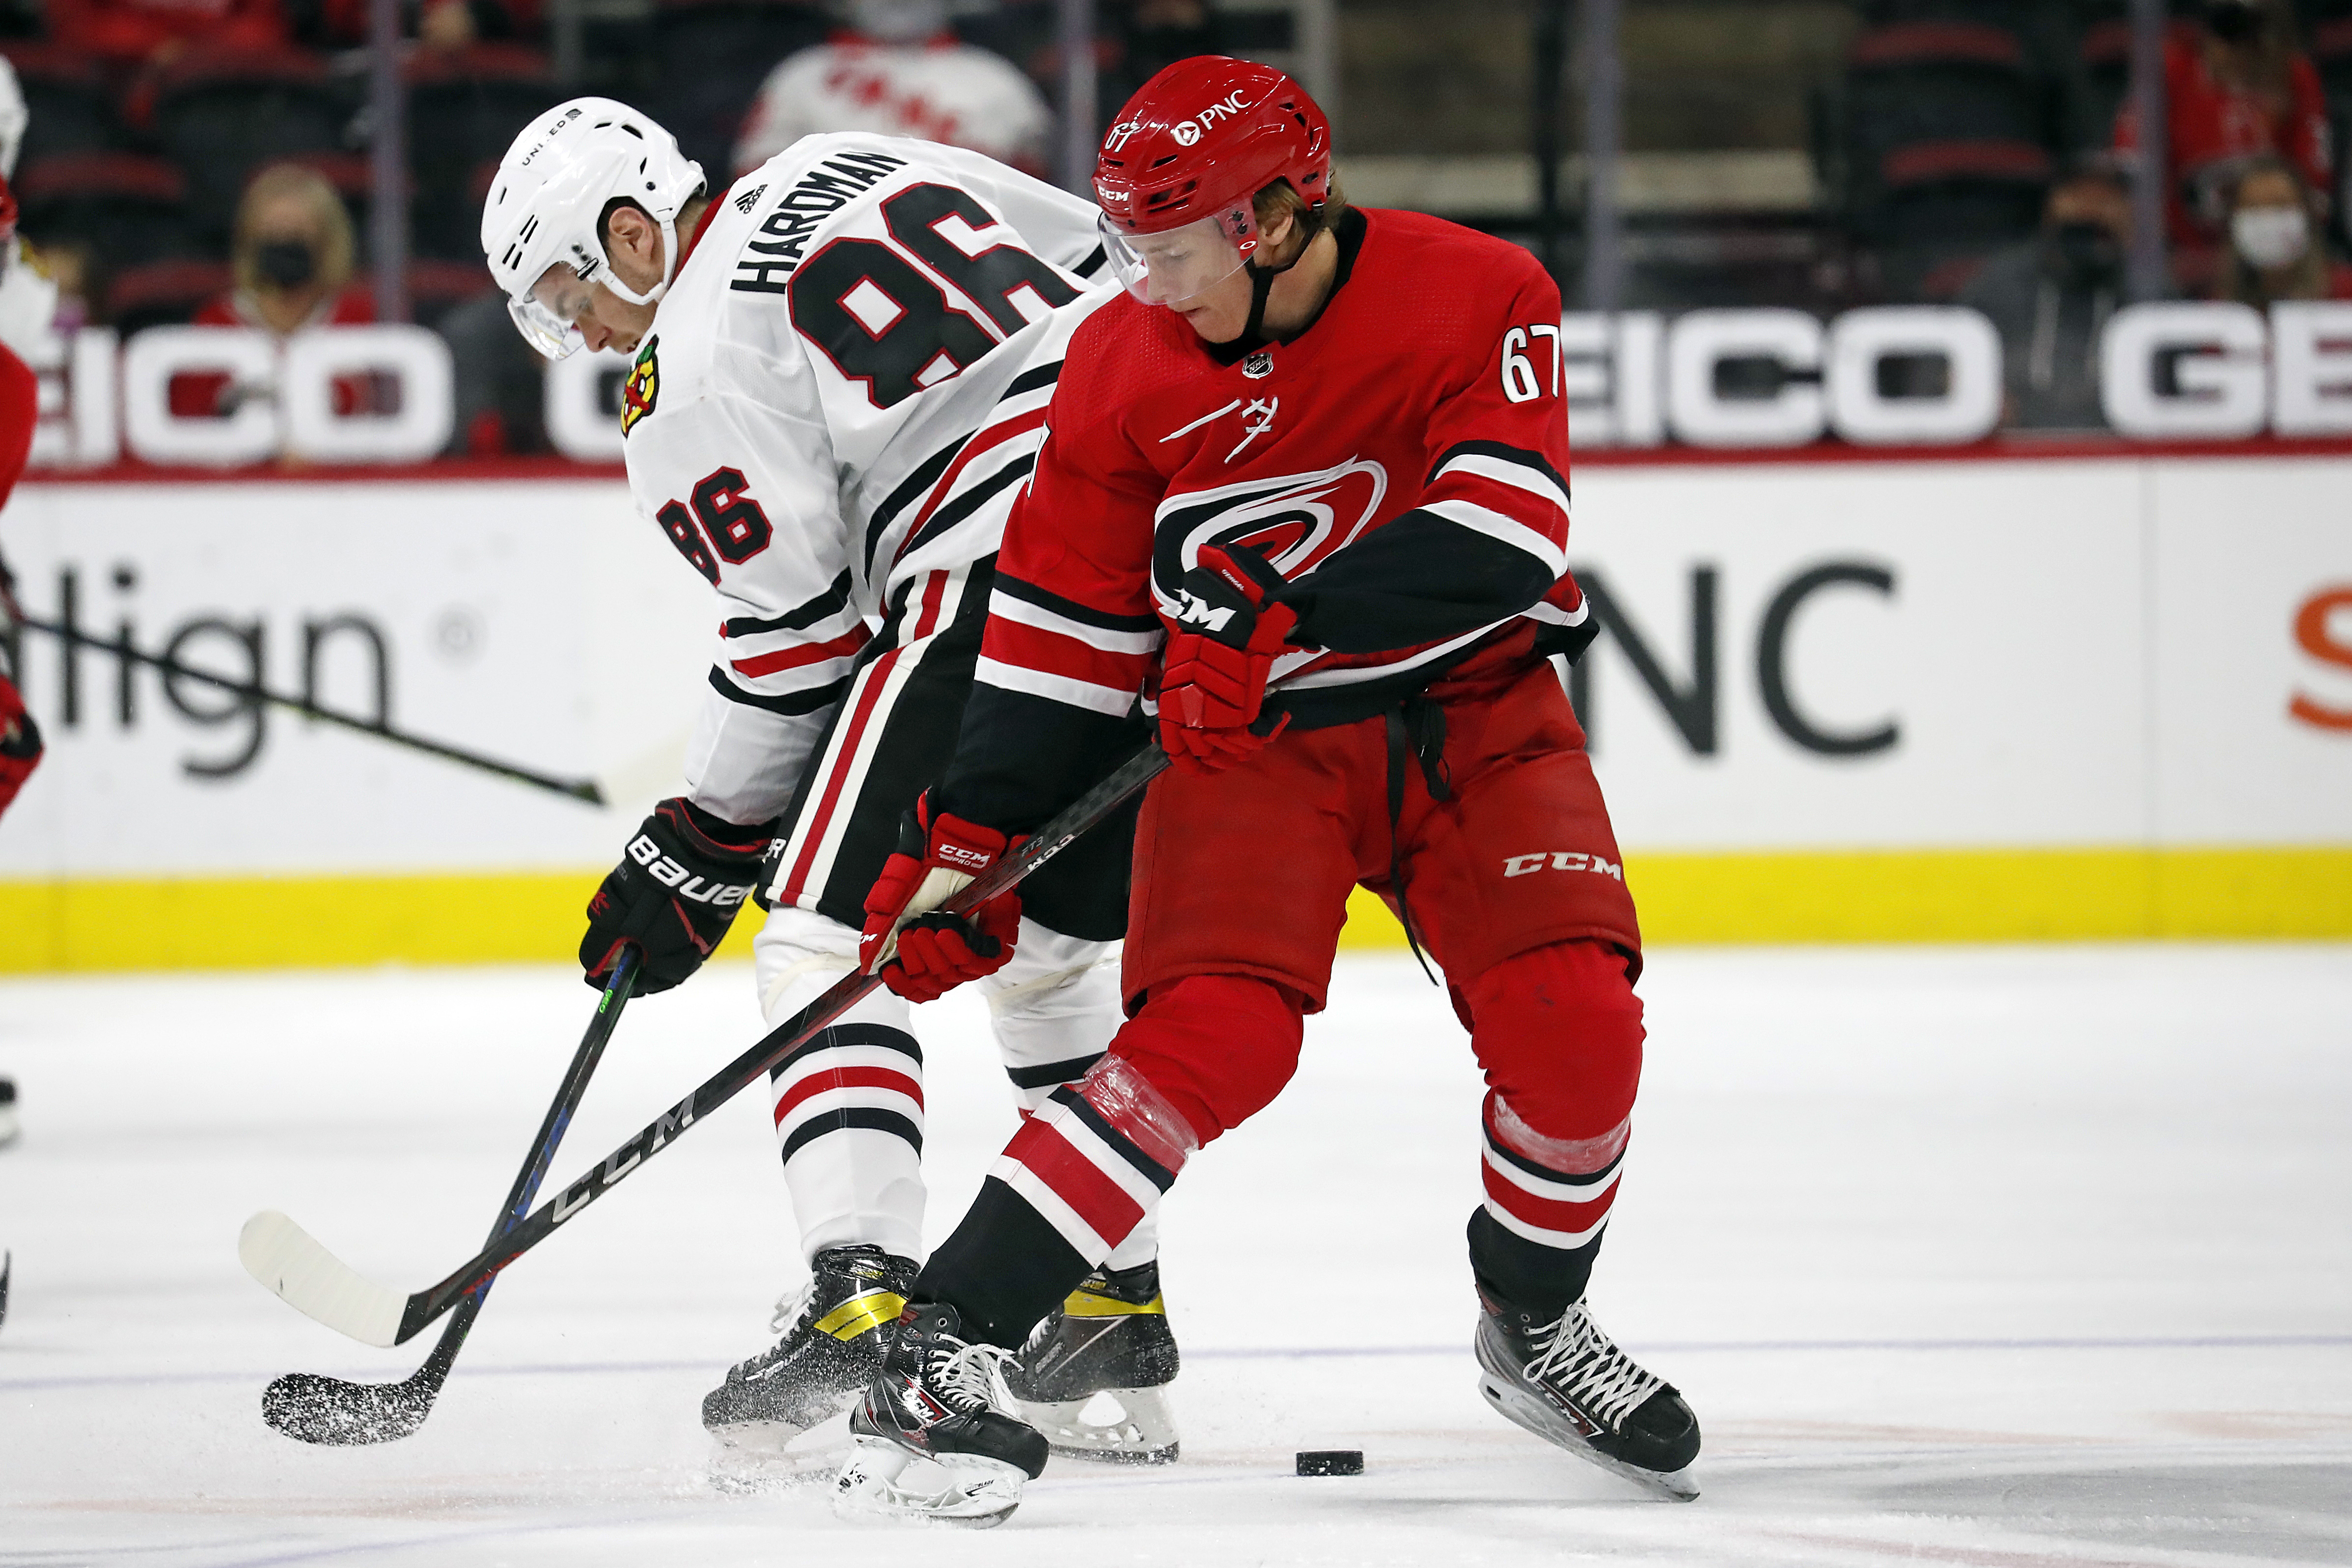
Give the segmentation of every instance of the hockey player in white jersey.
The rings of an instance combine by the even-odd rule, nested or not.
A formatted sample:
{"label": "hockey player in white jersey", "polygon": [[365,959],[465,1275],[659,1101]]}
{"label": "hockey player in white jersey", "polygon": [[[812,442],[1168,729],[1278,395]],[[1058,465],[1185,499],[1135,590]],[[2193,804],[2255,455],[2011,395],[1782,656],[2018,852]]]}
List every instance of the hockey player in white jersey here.
{"label": "hockey player in white jersey", "polygon": [[[764,1016],[780,1023],[856,966],[863,902],[919,799],[951,754],[987,612],[1003,520],[1034,462],[1064,345],[1105,293],[1090,283],[1105,265],[1092,206],[970,152],[860,132],[805,138],[716,194],[659,125],[620,102],[590,97],[551,110],[516,139],[486,199],[482,244],[520,329],[545,355],[610,346],[635,356],[622,395],[626,465],[635,503],[719,594],[720,631],[686,767],[687,793],[657,805],[592,901],[581,960],[594,985],[626,942],[643,949],[643,993],[679,984],[716,946],[747,897],[769,910],[753,948]],[[775,1448],[845,1406],[876,1368],[921,1252],[923,1074],[907,1000],[880,988],[773,1072],[774,1120],[812,1283],[777,1310],[778,1344],[732,1369],[704,1403],[704,1423],[730,1442]],[[1024,1109],[1082,1075],[1103,1051],[1121,1016],[1112,952],[1124,928],[1130,818],[1096,831],[1024,883],[1016,954],[984,983],[1006,1068]],[[1159,1462],[1177,1452],[1161,1391],[1178,1368],[1158,1284],[1155,1237],[1139,1234],[1039,1326],[1012,1377],[1027,1416],[1071,1455]],[[1124,1408],[1117,1420],[1087,1422],[1082,1407],[1108,1389]],[[1103,628],[1114,642],[1149,629]]]}

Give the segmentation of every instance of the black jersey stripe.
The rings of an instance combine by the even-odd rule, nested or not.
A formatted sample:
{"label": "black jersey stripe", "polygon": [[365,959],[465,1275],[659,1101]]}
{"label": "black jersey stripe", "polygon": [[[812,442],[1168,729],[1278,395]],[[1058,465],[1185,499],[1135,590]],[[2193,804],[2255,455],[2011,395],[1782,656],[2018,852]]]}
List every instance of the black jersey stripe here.
{"label": "black jersey stripe", "polygon": [[1097,611],[999,570],[994,579],[996,590],[1069,620],[1103,630],[1128,632],[1147,632],[1160,629],[1160,622],[1156,615],[1119,615]]}
{"label": "black jersey stripe", "polygon": [[1006,1071],[1010,1080],[1017,1088],[1029,1089],[1053,1087],[1075,1082],[1085,1075],[1107,1053],[1099,1051],[1091,1055],[1025,1067],[1007,1066]]}
{"label": "black jersey stripe", "polygon": [[781,1157],[787,1163],[806,1144],[833,1132],[861,1128],[892,1134],[907,1141],[919,1155],[923,1145],[922,1134],[910,1119],[898,1113],[877,1107],[850,1106],[821,1113],[802,1123],[784,1141]]}
{"label": "black jersey stripe", "polygon": [[1571,494],[1569,481],[1540,452],[1491,441],[1475,440],[1457,444],[1441,454],[1433,465],[1424,485],[1433,484],[1448,464],[1462,455],[1482,455],[1524,466],[1541,474],[1557,485],[1564,497]]}
{"label": "black jersey stripe", "polygon": [[779,1078],[811,1055],[830,1050],[864,1047],[890,1050],[910,1057],[919,1066],[923,1057],[919,1044],[911,1035],[884,1024],[853,1022],[829,1027],[788,1055],[771,1071],[771,1079]]}
{"label": "black jersey stripe", "polygon": [[1117,1128],[1091,1103],[1074,1090],[1066,1086],[1055,1091],[1049,1098],[1070,1113],[1132,1167],[1163,1193],[1172,1187],[1176,1174],[1143,1152],[1133,1141]]}
{"label": "black jersey stripe", "polygon": [[723,622],[722,634],[730,638],[769,632],[803,630],[834,615],[847,607],[851,592],[851,572],[845,568],[824,592],[776,618],[735,617]]}
{"label": "black jersey stripe", "polygon": [[1597,1186],[1613,1174],[1622,1163],[1625,1151],[1621,1149],[1617,1156],[1598,1171],[1580,1174],[1564,1173],[1547,1166],[1504,1145],[1495,1135],[1491,1128],[1482,1128],[1486,1147],[1501,1160],[1540,1180],[1565,1186],[1581,1187]]}
{"label": "black jersey stripe", "polygon": [[846,676],[820,687],[770,696],[743,689],[714,664],[709,671],[709,685],[723,696],[736,703],[790,716],[812,714],[838,702],[845,695],[850,681]]}
{"label": "black jersey stripe", "polygon": [[909,554],[963,521],[999,493],[1026,477],[1035,466],[1036,454],[1028,452],[993,475],[961,493],[941,507],[901,547],[900,557]]}
{"label": "black jersey stripe", "polygon": [[928,492],[940,479],[971,438],[970,432],[930,455],[906,477],[873,513],[864,544],[864,559],[870,577],[879,542],[893,522],[908,507]]}
{"label": "black jersey stripe", "polygon": [[1055,361],[1049,364],[1038,366],[1022,373],[1008,386],[998,405],[1047,386],[1055,385],[1066,361]]}
{"label": "black jersey stripe", "polygon": [[1108,263],[1107,247],[1098,244],[1088,256],[1072,270],[1078,277],[1091,278]]}

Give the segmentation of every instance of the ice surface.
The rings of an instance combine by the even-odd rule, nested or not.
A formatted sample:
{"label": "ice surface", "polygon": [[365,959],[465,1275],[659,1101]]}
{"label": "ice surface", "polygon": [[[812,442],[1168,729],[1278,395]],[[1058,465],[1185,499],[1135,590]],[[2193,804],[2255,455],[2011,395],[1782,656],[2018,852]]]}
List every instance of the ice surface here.
{"label": "ice surface", "polygon": [[[1694,1505],[1656,1504],[1498,1421],[1475,1393],[1461,1226],[1476,1195],[1476,1076],[1451,1013],[1406,960],[1348,962],[1285,1099],[1194,1161],[1167,1209],[1168,1291],[1187,1366],[1176,1390],[1185,1461],[1142,1474],[1056,1463],[1008,1526],[989,1534],[848,1531],[789,1469],[716,1462],[696,1411],[723,1366],[763,1345],[769,1301],[797,1282],[796,1250],[762,1105],[733,1103],[502,1279],[433,1417],[414,1438],[375,1449],[305,1448],[261,1424],[260,1388],[289,1369],[397,1380],[418,1365],[430,1338],[377,1355],[304,1320],[244,1276],[236,1238],[252,1211],[283,1207],[356,1269],[406,1290],[437,1279],[478,1243],[595,998],[559,968],[14,981],[0,984],[0,1069],[20,1080],[25,1138],[0,1157],[0,1243],[16,1254],[14,1301],[0,1336],[0,1565],[538,1564],[1092,1563],[1507,1563],[2147,1565],[2352,1561],[2352,948],[2319,946],[1656,952],[1646,977],[1652,1050],[1629,1173],[1592,1297],[1603,1325],[1692,1397],[1708,1437]],[[631,1008],[548,1189],[624,1138],[759,1031],[747,970],[731,967]],[[934,1237],[945,1232],[1013,1119],[976,1004],[927,1009]],[[1290,1477],[1296,1448],[1362,1448],[1362,1478]]]}

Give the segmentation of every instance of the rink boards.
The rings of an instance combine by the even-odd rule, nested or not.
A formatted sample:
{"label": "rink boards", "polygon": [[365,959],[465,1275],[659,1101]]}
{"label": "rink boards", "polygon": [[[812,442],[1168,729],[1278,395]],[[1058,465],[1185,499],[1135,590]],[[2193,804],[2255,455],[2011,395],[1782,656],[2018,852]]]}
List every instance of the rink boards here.
{"label": "rink boards", "polygon": [[[1651,938],[1790,941],[2352,934],[2352,456],[2321,454],[1596,462],[1579,467],[1571,555],[1606,630],[1572,680]],[[27,613],[422,736],[562,778],[598,779],[612,803],[600,809],[317,723],[27,632],[19,667],[51,752],[0,827],[0,970],[551,957],[571,951],[586,895],[650,800],[670,792],[717,630],[709,590],[611,478],[458,475],[425,479],[49,479],[19,487],[1,531]],[[1393,940],[1394,924],[1374,911],[1351,939]]]}

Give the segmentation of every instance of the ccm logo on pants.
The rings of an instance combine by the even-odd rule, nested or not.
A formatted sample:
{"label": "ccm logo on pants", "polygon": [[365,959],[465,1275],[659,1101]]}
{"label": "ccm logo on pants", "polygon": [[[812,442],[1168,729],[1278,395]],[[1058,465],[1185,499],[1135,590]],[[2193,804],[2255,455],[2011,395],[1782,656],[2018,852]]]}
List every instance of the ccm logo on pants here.
{"label": "ccm logo on pants", "polygon": [[1568,872],[1587,872],[1623,881],[1622,866],[1597,855],[1576,852],[1548,852],[1508,856],[1504,862],[1505,877],[1518,877],[1547,869]]}

